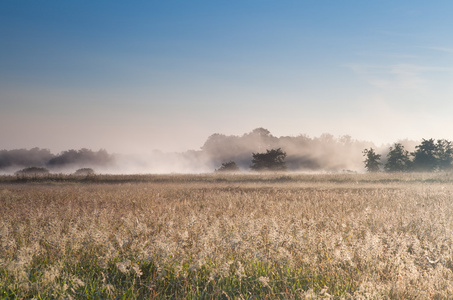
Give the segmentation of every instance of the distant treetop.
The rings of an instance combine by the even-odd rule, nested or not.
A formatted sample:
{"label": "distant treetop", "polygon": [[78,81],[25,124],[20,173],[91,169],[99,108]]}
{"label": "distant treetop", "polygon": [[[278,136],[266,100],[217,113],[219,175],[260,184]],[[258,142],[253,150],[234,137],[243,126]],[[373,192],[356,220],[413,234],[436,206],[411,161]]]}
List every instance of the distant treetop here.
{"label": "distant treetop", "polygon": [[29,167],[18,171],[14,174],[19,175],[45,175],[50,173],[48,169],[41,167]]}

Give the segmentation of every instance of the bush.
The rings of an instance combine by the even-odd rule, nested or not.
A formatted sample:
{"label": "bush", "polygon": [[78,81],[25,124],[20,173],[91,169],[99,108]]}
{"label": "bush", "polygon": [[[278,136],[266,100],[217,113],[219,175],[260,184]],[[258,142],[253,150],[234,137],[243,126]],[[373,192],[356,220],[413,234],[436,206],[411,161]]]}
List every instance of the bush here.
{"label": "bush", "polygon": [[239,171],[239,167],[237,165],[234,161],[228,161],[230,162],[223,163],[219,169],[216,169],[216,172],[237,172]]}
{"label": "bush", "polygon": [[78,175],[85,176],[94,175],[95,173],[93,169],[91,168],[83,168],[76,170],[74,174],[74,175]]}

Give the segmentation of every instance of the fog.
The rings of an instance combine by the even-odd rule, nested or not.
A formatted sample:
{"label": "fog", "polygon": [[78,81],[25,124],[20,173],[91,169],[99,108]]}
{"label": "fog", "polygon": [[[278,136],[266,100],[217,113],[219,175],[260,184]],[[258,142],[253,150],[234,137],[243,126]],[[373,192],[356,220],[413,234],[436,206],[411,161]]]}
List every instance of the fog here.
{"label": "fog", "polygon": [[323,134],[319,137],[310,138],[308,135],[274,137],[268,130],[262,128],[258,128],[241,136],[227,136],[220,134],[215,134],[210,136],[202,147],[203,154],[208,157],[212,167],[219,166],[222,162],[234,160],[242,170],[248,170],[252,159],[252,153],[260,152],[264,152],[268,149],[273,149],[280,148],[287,153],[286,162],[289,171],[341,172],[342,171],[363,171],[363,162],[362,152],[365,148],[376,147],[373,143],[369,142],[355,140],[348,136],[343,136],[336,138],[329,134]]}
{"label": "fog", "polygon": [[[190,150],[182,152],[168,153],[156,150],[140,154],[123,154],[115,153],[111,154],[102,149],[97,151],[87,149],[73,150],[67,150],[54,155],[50,150],[37,148],[28,149],[0,150],[0,174],[11,174],[23,168],[32,167],[45,167],[54,173],[72,173],[81,168],[92,168],[96,173],[127,174],[141,174],[190,173],[211,173],[220,167],[223,162],[234,161],[239,166],[240,170],[245,172],[249,171],[253,153],[264,152],[268,149],[275,149],[280,148],[287,153],[286,162],[288,171],[299,172],[364,172],[362,150],[372,147],[381,154],[384,162],[390,145],[376,146],[373,142],[356,140],[347,135],[338,137],[328,134],[323,134],[318,137],[310,137],[306,135],[275,137],[269,130],[262,128],[258,128],[242,135],[226,135],[217,133],[210,135],[202,146],[197,150]],[[418,142],[408,140],[396,141],[401,142],[409,151],[413,151]]]}
{"label": "fog", "polygon": [[106,170],[115,164],[115,157],[107,152],[106,150],[93,151],[85,148],[78,150],[70,150],[64,151],[56,155],[51,153],[48,149],[33,148],[28,150],[26,149],[4,150],[0,150],[0,174],[10,174],[24,168],[33,167],[44,167],[55,173],[72,173],[80,168],[91,168],[103,170]]}
{"label": "fog", "polygon": [[48,149],[33,148],[29,150],[25,149],[5,150],[0,150],[0,172],[4,174],[12,173],[18,170],[19,168],[35,166],[45,166],[47,162],[51,159],[55,157]]}

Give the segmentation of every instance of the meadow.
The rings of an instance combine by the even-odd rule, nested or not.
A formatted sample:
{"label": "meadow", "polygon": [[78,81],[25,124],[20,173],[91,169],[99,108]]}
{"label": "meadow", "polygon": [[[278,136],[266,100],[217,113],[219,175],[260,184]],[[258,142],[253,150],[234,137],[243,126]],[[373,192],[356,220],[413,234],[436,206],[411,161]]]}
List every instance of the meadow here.
{"label": "meadow", "polygon": [[161,175],[99,175],[86,177],[62,175],[0,177],[0,298],[9,299],[33,298],[38,299],[326,299],[453,299],[453,173],[374,174],[251,174]]}

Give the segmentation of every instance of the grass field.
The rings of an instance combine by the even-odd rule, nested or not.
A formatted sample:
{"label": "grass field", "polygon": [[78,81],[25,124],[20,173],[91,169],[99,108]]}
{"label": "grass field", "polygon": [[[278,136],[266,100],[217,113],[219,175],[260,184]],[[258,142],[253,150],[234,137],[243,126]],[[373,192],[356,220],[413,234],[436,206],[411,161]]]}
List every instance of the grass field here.
{"label": "grass field", "polygon": [[453,299],[453,174],[436,173],[431,174],[354,174],[310,175],[304,174],[236,175],[170,175],[98,176],[82,177],[59,175],[40,177],[0,176],[0,298],[73,299],[137,298],[164,299],[304,299],[309,298],[362,299]]}

